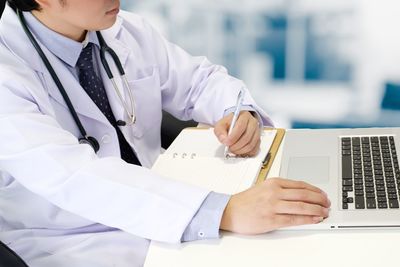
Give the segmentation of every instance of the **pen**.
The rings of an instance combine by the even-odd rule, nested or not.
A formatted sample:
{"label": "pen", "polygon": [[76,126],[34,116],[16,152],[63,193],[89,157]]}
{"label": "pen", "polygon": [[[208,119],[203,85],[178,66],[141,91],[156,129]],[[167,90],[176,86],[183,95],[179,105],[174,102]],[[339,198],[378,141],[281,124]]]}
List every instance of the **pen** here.
{"label": "pen", "polygon": [[[235,125],[241,109],[244,97],[244,91],[245,90],[241,89],[238,95],[235,110],[233,116],[232,121],[229,128],[228,132],[228,136],[230,135]],[[228,158],[229,155],[228,154],[229,147],[227,146],[225,146],[224,154],[225,158]]]}

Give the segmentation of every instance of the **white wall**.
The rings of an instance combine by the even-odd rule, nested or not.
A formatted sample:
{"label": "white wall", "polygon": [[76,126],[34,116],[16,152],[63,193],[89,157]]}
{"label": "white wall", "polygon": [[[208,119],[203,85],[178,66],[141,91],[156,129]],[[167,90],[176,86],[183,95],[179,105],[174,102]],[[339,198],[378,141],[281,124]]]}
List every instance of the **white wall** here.
{"label": "white wall", "polygon": [[[400,81],[400,35],[399,24],[400,0],[322,0],[316,1],[312,0],[188,0],[184,1],[170,0],[147,0],[145,1],[125,1],[134,12],[142,14],[172,41],[194,54],[206,55],[214,62],[228,66],[240,78],[244,80],[265,109],[271,113],[283,126],[289,126],[292,120],[303,120],[322,123],[333,123],[352,120],[371,121],[379,116],[384,82],[389,81]],[[303,78],[307,58],[304,52],[307,42],[306,26],[307,22],[304,18],[311,19],[311,29],[313,38],[324,41],[326,45],[318,48],[320,53],[325,53],[333,59],[351,63],[351,79],[335,81],[323,78],[311,81]],[[268,36],[271,32],[262,19],[265,14],[286,14],[288,19],[287,41],[285,66],[286,78],[278,81],[272,77],[274,61],[270,54],[260,53],[256,50],[258,37]],[[227,15],[232,17],[235,28],[234,32],[224,30]],[[231,53],[231,57],[226,57],[227,50]],[[329,70],[329,63],[323,66]]]}

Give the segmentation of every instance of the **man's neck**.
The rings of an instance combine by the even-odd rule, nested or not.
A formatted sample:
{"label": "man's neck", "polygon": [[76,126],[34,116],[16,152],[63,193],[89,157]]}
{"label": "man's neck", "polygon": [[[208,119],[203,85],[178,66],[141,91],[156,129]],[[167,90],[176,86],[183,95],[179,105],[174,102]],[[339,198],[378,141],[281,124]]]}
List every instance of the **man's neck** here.
{"label": "man's neck", "polygon": [[78,42],[83,42],[85,39],[87,32],[86,30],[83,30],[73,26],[59,19],[53,19],[52,17],[44,15],[43,11],[39,11],[33,10],[35,11],[32,11],[33,16],[37,19],[44,25],[50,29],[66,37],[74,40]]}

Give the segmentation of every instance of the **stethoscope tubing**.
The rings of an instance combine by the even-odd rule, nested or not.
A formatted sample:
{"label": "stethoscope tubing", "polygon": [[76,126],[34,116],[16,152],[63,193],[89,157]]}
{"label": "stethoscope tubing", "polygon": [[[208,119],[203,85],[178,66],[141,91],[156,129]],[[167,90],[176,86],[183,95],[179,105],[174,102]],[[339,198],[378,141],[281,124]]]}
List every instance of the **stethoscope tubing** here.
{"label": "stethoscope tubing", "polygon": [[81,122],[71,101],[66,91],[50,63],[40,46],[31,33],[27,26],[26,21],[21,10],[17,9],[17,13],[22,26],[24,31],[30,40],[32,44],[38,53],[46,67],[59,90],[70,111],[71,114],[78,127],[80,132],[83,137],[87,137],[86,131]]}
{"label": "stethoscope tubing", "polygon": [[[100,46],[100,58],[103,66],[108,77],[111,81],[116,92],[125,110],[128,115],[130,120],[128,124],[134,124],[136,120],[135,111],[135,103],[133,95],[129,87],[128,81],[127,81],[124,69],[121,62],[119,58],[113,49],[108,46],[103,37],[101,33],[97,30],[96,34],[98,38]],[[131,104],[131,112],[128,106],[116,84],[113,74],[106,59],[106,55],[107,53],[111,56],[119,72],[121,78],[124,84],[124,85],[128,92]],[[119,121],[119,125],[125,126],[127,122]]]}

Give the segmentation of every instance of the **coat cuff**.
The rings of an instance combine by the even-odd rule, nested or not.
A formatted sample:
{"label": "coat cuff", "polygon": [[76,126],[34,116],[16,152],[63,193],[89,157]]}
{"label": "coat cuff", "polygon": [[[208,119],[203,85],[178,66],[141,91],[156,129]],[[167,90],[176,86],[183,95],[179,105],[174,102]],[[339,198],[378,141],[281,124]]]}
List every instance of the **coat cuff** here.
{"label": "coat cuff", "polygon": [[[272,122],[269,119],[265,121],[268,122],[264,125],[263,119],[257,111],[250,105],[244,105],[246,106],[242,106],[241,111],[248,111],[258,120],[260,129],[264,128],[265,127],[272,127],[274,126]],[[233,107],[226,110],[225,109],[224,116],[226,116],[230,113],[232,113],[235,111],[235,107]]]}
{"label": "coat cuff", "polygon": [[189,224],[183,234],[181,241],[185,242],[188,241],[219,238],[219,229],[223,213],[226,207],[231,196],[229,195],[212,192],[210,192]]}

